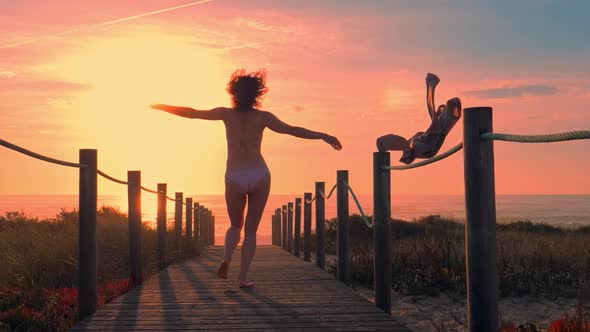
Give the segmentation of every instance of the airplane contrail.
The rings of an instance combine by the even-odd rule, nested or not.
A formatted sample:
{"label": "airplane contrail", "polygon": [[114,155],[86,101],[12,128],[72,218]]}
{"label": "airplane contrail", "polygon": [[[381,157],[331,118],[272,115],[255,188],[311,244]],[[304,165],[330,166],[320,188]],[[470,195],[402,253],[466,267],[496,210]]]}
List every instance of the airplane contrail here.
{"label": "airplane contrail", "polygon": [[179,9],[197,5],[207,3],[215,0],[201,0],[177,6],[167,8],[150,12],[127,17],[109,21],[100,23],[78,28],[75,28],[51,35],[37,38],[24,40],[0,46],[0,49],[12,48],[33,43],[40,40],[72,33],[77,32],[83,30],[101,27],[128,21],[144,17],[158,14]]}

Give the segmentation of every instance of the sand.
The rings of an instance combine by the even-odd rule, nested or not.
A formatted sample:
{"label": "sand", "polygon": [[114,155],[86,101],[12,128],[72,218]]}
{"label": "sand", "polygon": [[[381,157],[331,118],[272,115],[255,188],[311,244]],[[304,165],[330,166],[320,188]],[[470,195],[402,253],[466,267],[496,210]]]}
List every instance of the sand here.
{"label": "sand", "polygon": [[[456,322],[453,316],[464,322],[466,310],[466,298],[445,294],[436,297],[428,296],[403,296],[394,292],[392,296],[392,315],[404,323],[410,329],[421,332],[432,331],[439,331],[433,326],[433,322],[438,326],[444,324],[448,331],[466,331]],[[547,330],[551,322],[560,317],[566,312],[573,313],[578,305],[577,299],[567,298],[548,298],[540,296],[524,296],[520,297],[509,297],[501,299],[499,305],[500,313],[503,320],[511,321],[516,324],[522,324],[528,321],[537,324],[542,330]],[[373,301],[373,290],[364,288],[356,290],[369,301]]]}

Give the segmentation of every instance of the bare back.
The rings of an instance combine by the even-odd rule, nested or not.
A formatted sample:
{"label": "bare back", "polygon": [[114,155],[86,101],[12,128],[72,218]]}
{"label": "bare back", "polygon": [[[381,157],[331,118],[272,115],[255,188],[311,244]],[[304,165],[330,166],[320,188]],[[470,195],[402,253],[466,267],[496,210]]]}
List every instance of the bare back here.
{"label": "bare back", "polygon": [[261,144],[263,136],[263,132],[267,125],[268,113],[254,109],[249,111],[237,111],[233,109],[227,108],[223,117],[226,130],[226,135],[228,151],[227,170],[234,170],[257,167],[266,167],[265,161],[261,153]]}

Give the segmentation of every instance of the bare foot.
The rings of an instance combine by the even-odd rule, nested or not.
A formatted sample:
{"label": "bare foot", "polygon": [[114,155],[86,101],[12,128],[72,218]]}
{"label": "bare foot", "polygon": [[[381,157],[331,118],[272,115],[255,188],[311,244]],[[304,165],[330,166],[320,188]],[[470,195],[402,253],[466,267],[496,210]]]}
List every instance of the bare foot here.
{"label": "bare foot", "polygon": [[217,275],[219,278],[226,279],[228,278],[228,274],[229,264],[224,261],[222,261],[217,271]]}
{"label": "bare foot", "polygon": [[254,283],[247,281],[240,281],[240,283],[239,287],[243,289],[246,288],[250,288],[254,287]]}
{"label": "bare foot", "polygon": [[409,149],[409,145],[407,140],[400,136],[392,134],[388,134],[390,135],[385,135],[378,138],[376,142],[377,147],[379,151],[398,150],[403,151]]}

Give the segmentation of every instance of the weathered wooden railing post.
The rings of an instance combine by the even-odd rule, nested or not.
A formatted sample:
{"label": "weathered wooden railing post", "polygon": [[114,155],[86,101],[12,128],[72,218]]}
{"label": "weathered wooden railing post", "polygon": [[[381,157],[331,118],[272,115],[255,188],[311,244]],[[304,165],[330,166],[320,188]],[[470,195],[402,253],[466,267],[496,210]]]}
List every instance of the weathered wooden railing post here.
{"label": "weathered wooden railing post", "polygon": [[270,241],[273,246],[276,245],[277,227],[276,219],[274,213],[271,217],[270,215],[271,225],[271,232]]}
{"label": "weathered wooden railing post", "polygon": [[273,216],[275,224],[274,244],[274,245],[279,246],[280,246],[281,242],[281,233],[280,228],[281,230],[280,223],[280,210],[278,209],[276,209],[274,214]]}
{"label": "weathered wooden railing post", "polygon": [[293,251],[294,249],[294,254],[296,257],[300,257],[301,237],[301,198],[296,198],[295,201],[295,208],[294,233],[294,239],[293,244],[294,246]]}
{"label": "weathered wooden railing post", "polygon": [[182,227],[183,197],[183,192],[176,192],[175,195],[175,246],[176,250],[181,250],[182,231]]}
{"label": "weathered wooden railing post", "polygon": [[275,210],[276,228],[277,229],[276,236],[276,245],[280,247],[281,245],[281,233],[281,210],[282,209],[278,208]]}
{"label": "weathered wooden railing post", "polygon": [[207,246],[211,246],[212,242],[212,224],[211,211],[207,208],[205,211],[206,220],[207,228],[207,232],[206,237],[207,241]]}
{"label": "weathered wooden railing post", "polygon": [[142,267],[141,232],[141,175],[140,171],[128,171],[128,210],[129,232],[129,258],[130,278],[131,288],[142,284],[143,280],[142,271]]}
{"label": "weathered wooden railing post", "polygon": [[316,237],[317,241],[316,248],[316,262],[317,266],[323,269],[325,268],[325,200],[324,196],[325,188],[325,182],[315,182],[315,194],[316,198],[315,202],[316,210]]}
{"label": "weathered wooden railing post", "polygon": [[392,246],[391,223],[391,207],[390,203],[391,197],[390,190],[391,186],[390,175],[390,171],[382,168],[390,166],[390,154],[387,152],[374,152],[373,157],[374,205],[373,226],[374,256],[374,280],[375,302],[376,306],[391,315],[392,264]]}
{"label": "weathered wooden railing post", "polygon": [[287,251],[287,242],[288,238],[287,234],[288,232],[287,213],[287,205],[283,205],[281,210],[282,230],[282,248]]}
{"label": "weathered wooden railing post", "polygon": [[199,213],[200,208],[199,203],[194,203],[193,206],[194,206],[193,215],[193,241],[195,248],[195,254],[199,255],[201,252],[201,244],[199,240],[199,227],[200,223],[199,219],[200,215]]}
{"label": "weathered wooden railing post", "polygon": [[79,249],[79,294],[78,298],[79,308],[79,318],[83,318],[95,312],[97,303],[97,236],[96,232],[97,216],[97,150],[91,149],[81,149],[79,152],[79,163],[86,166],[79,169],[79,237],[78,241]]}
{"label": "weathered wooden railing post", "polygon": [[492,107],[487,107],[465,108],[463,117],[464,139],[464,165],[466,216],[465,233],[467,276],[467,293],[468,297],[467,312],[469,331],[487,332],[498,331],[498,282],[496,260],[496,218],[495,195],[493,140],[481,140],[480,135],[484,133],[492,132]]}
{"label": "weathered wooden railing post", "polygon": [[164,268],[167,263],[167,247],[166,243],[167,235],[167,213],[166,209],[167,199],[167,185],[164,183],[158,183],[157,186],[157,220],[158,248],[158,264],[160,268]]}
{"label": "weathered wooden railing post", "polygon": [[193,243],[192,238],[193,240],[193,233],[192,229],[193,223],[193,210],[192,212],[193,208],[192,209],[193,203],[193,199],[188,197],[185,200],[186,208],[185,219],[185,223],[186,227],[185,232],[186,246],[188,250],[190,250],[194,249]]}
{"label": "weathered wooden railing post", "polygon": [[293,252],[293,202],[288,202],[287,221],[287,238],[287,251],[289,252]]}
{"label": "weathered wooden railing post", "polygon": [[304,193],[304,216],[303,229],[304,227],[303,234],[303,257],[304,261],[311,261],[311,203],[309,202],[312,198],[312,193]]}
{"label": "weathered wooden railing post", "polygon": [[200,225],[199,230],[199,234],[200,248],[204,248],[208,246],[207,239],[208,230],[205,211],[205,208],[202,204],[199,209],[199,223]]}
{"label": "weathered wooden railing post", "polygon": [[215,244],[215,215],[214,215],[211,210],[211,246],[214,246]]}
{"label": "weathered wooden railing post", "polygon": [[349,198],[349,192],[345,183],[348,183],[348,170],[338,170],[337,173],[337,249],[337,280],[349,285],[350,279],[350,266],[349,261],[350,257],[349,234],[349,206],[348,202]]}

